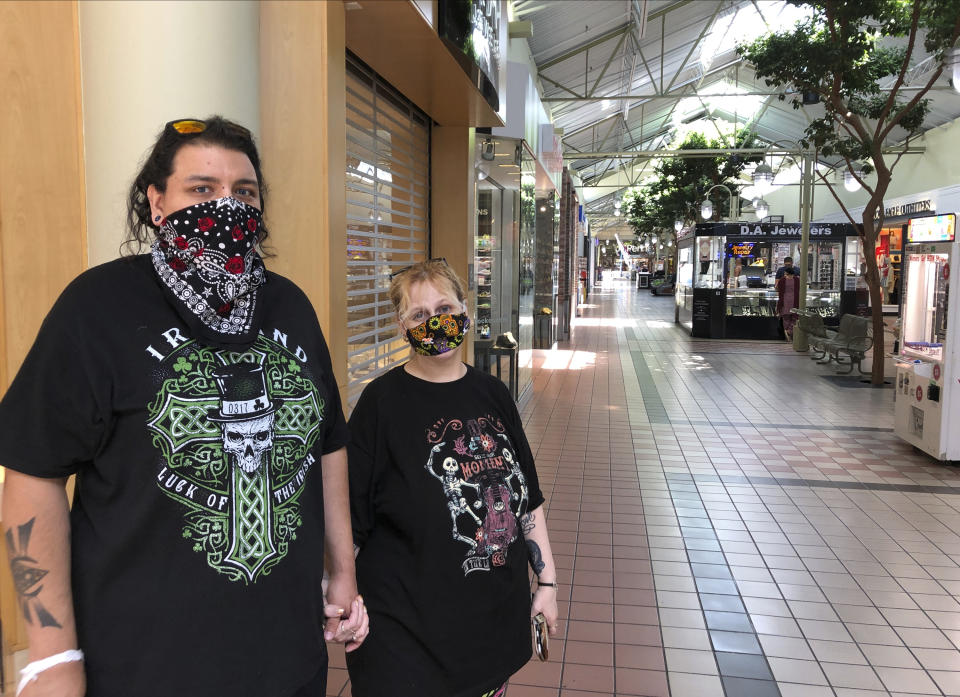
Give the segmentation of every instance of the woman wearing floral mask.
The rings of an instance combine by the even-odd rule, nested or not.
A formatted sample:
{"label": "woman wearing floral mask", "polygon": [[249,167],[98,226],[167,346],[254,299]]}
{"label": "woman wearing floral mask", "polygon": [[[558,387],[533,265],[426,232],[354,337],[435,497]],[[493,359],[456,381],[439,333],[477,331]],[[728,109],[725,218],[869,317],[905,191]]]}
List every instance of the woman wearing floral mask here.
{"label": "woman wearing floral mask", "polygon": [[[173,120],[164,127],[131,189],[128,204],[129,244],[150,249],[88,270],[62,292],[0,407],[0,465],[8,467],[3,506],[12,570],[31,646],[18,691],[21,697],[151,697],[223,695],[321,697],[325,694],[327,638],[355,650],[367,635],[366,611],[356,589],[350,527],[345,445],[348,435],[326,345],[309,300],[292,282],[265,269],[260,252],[268,234],[263,221],[265,194],[258,153],[249,130],[222,118]],[[76,495],[70,512],[63,483],[76,474]],[[322,597],[325,548],[330,572],[326,606]]]}
{"label": "woman wearing floral mask", "polygon": [[[389,288],[400,331],[412,347],[409,361],[374,380],[365,389],[351,417],[350,484],[358,580],[375,629],[365,644],[347,657],[354,697],[483,697],[503,694],[506,680],[531,657],[531,617],[542,612],[552,635],[556,634],[558,618],[556,574],[532,455],[514,401],[501,381],[462,363],[462,343],[469,325],[462,282],[443,260],[430,260],[396,273]],[[528,563],[536,574],[535,591],[531,602]]]}

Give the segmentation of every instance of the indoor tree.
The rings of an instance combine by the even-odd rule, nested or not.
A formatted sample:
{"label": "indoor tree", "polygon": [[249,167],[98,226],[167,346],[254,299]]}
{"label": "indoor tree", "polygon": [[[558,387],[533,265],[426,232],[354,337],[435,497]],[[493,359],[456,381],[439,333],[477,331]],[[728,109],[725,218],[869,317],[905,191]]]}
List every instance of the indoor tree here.
{"label": "indoor tree", "polygon": [[[736,196],[743,188],[739,176],[748,162],[761,161],[759,156],[746,157],[734,154],[693,157],[678,156],[659,159],[653,167],[653,174],[639,187],[631,189],[624,195],[622,209],[630,226],[642,244],[655,234],[660,242],[675,238],[675,222],[680,221],[685,225],[696,222],[701,203],[712,185],[723,184]],[[679,150],[732,149],[753,147],[754,138],[750,131],[739,130],[727,137],[709,140],[702,133],[690,132],[673,148]],[[714,218],[737,217],[740,211],[729,211],[730,199],[721,189],[709,193],[714,205]]]}
{"label": "indoor tree", "polygon": [[[819,157],[842,158],[848,172],[861,184],[869,197],[860,221],[855,220],[825,175],[818,174],[848,218],[858,227],[866,266],[865,277],[873,310],[874,346],[871,383],[884,384],[884,342],[880,277],[874,250],[883,221],[883,200],[890,185],[893,169],[910,146],[911,140],[921,134],[929,108],[928,93],[943,73],[944,59],[960,35],[960,0],[824,0],[813,2],[788,0],[791,4],[809,7],[810,16],[788,31],[768,34],[736,50],[755,66],[757,76],[779,89],[792,88],[792,105],[796,109],[819,98],[825,114],[811,121],[800,143]],[[932,57],[934,69],[908,86],[908,74],[925,53]],[[875,170],[875,183],[869,185],[862,174]],[[889,87],[880,87],[884,78],[893,82]]]}

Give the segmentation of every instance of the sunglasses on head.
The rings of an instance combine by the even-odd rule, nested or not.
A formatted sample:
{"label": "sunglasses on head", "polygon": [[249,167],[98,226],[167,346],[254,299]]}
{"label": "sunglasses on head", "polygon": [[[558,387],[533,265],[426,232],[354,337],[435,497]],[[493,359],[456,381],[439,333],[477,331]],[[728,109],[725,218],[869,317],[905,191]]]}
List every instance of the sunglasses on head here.
{"label": "sunglasses on head", "polygon": [[[397,276],[413,268],[417,264],[412,264],[390,274],[389,276],[389,280],[393,280]],[[446,266],[446,260],[443,256],[438,258],[432,258],[426,261],[431,262],[438,262],[442,263]]]}
{"label": "sunglasses on head", "polygon": [[[165,130],[171,130],[181,135],[194,135],[202,133],[206,131],[208,126],[204,120],[188,118],[186,119],[179,119],[168,122],[165,126]],[[235,129],[244,136],[250,138],[251,134],[249,130],[236,124],[232,124],[231,128]]]}

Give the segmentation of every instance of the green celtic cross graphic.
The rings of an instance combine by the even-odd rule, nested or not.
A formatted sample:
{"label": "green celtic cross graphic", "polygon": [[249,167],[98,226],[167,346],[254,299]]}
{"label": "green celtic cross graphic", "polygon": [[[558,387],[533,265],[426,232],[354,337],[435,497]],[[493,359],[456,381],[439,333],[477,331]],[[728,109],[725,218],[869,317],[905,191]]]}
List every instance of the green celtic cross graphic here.
{"label": "green celtic cross graphic", "polygon": [[232,498],[232,544],[225,561],[241,566],[252,579],[260,566],[277,554],[272,537],[271,499],[269,493],[269,475],[267,471],[258,476],[249,477],[239,468],[234,468],[232,476],[233,493]]}
{"label": "green celtic cross graphic", "polygon": [[216,351],[190,341],[164,359],[157,396],[149,406],[148,428],[161,459],[156,483],[164,493],[186,508],[182,537],[192,542],[194,552],[204,553],[210,566],[234,581],[255,582],[284,558],[301,522],[299,497],[315,458],[310,452],[319,435],[326,405],[308,370],[283,345],[262,336],[245,352]]}

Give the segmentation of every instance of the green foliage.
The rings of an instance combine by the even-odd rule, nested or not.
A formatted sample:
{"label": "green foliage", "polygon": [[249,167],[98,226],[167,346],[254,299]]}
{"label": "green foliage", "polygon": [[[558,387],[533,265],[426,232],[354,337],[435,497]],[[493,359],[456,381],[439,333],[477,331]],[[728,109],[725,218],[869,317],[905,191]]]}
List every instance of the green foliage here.
{"label": "green foliage", "polygon": [[[866,278],[872,303],[875,344],[873,351],[872,383],[883,384],[884,362],[880,280],[874,249],[879,231],[873,214],[880,210],[891,181],[891,173],[912,137],[920,133],[929,110],[929,100],[924,97],[942,73],[944,58],[960,36],[960,0],[788,0],[791,4],[811,7],[811,17],[790,31],[770,34],[737,48],[738,53],[754,64],[757,76],[780,89],[794,88],[793,108],[801,108],[803,92],[818,94],[825,113],[807,126],[802,144],[825,156],[843,156],[849,169],[855,160],[869,160],[877,175],[875,185],[863,187],[870,194],[862,215],[860,233],[865,249]],[[935,70],[921,78],[916,89],[902,95],[900,88],[910,68],[914,66],[921,45],[935,62]],[[892,155],[885,154],[884,147],[894,140],[901,143],[904,149]],[[829,182],[828,187],[849,218],[855,222]],[[890,82],[893,77],[893,90],[880,90],[880,81]],[[894,128],[902,129],[891,139]]]}
{"label": "green foliage", "polygon": [[[654,167],[654,176],[642,186],[628,191],[623,198],[623,210],[629,224],[639,238],[656,233],[673,232],[675,220],[691,222],[697,219],[700,203],[711,186],[722,184],[738,195],[742,187],[737,179],[748,162],[758,162],[761,158],[725,155],[708,157],[676,157],[660,159]],[[728,148],[732,144],[715,140],[709,140],[701,133],[691,133],[675,148],[679,150],[714,149]],[[722,217],[729,215],[729,196],[720,188],[710,192],[716,214]],[[754,139],[749,131],[738,131],[733,138],[733,146],[739,148],[753,147]]]}
{"label": "green foliage", "polygon": [[[839,155],[852,159],[876,158],[888,134],[896,125],[911,136],[919,133],[929,112],[929,99],[913,99],[914,93],[907,93],[904,99],[880,89],[881,80],[895,77],[910,67],[918,50],[921,36],[924,49],[940,64],[960,33],[960,0],[820,0],[811,2],[788,0],[793,4],[811,7],[812,17],[790,30],[761,37],[749,44],[738,46],[736,51],[753,64],[757,74],[769,86],[796,90],[790,99],[794,109],[802,108],[802,93],[815,93],[820,96],[825,114],[808,125],[802,145],[815,147],[826,157]],[[880,39],[896,39],[895,45],[881,45]]]}

